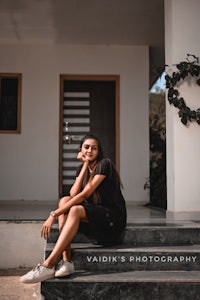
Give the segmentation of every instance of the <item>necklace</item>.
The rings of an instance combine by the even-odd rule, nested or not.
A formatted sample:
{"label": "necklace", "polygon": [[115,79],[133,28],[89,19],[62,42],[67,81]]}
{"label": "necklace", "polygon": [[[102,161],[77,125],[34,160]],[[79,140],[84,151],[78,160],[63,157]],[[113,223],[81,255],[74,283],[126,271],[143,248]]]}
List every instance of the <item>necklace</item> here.
{"label": "necklace", "polygon": [[88,165],[88,167],[90,174],[94,173],[95,168],[96,164],[96,161],[95,161],[90,165]]}
{"label": "necklace", "polygon": [[91,175],[94,171],[92,168],[88,167],[88,168]]}

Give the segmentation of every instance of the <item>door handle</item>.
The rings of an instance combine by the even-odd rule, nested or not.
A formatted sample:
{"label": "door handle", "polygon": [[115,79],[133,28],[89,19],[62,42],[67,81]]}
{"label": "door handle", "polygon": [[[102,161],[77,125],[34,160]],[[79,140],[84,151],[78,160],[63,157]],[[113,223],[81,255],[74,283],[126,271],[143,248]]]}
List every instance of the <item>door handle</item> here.
{"label": "door handle", "polygon": [[65,142],[68,144],[70,144],[73,140],[74,139],[70,136],[66,135],[64,138]]}
{"label": "door handle", "polygon": [[63,137],[64,141],[68,144],[70,144],[74,141],[77,142],[75,141],[80,141],[81,137],[77,135],[68,135],[69,131],[69,122],[64,122],[65,126],[64,124],[64,130],[66,133],[65,137],[64,135]]}
{"label": "door handle", "polygon": [[68,135],[64,136],[64,141],[69,144],[73,142],[74,140],[74,142],[79,141],[80,141],[80,136],[73,135],[71,136]]}

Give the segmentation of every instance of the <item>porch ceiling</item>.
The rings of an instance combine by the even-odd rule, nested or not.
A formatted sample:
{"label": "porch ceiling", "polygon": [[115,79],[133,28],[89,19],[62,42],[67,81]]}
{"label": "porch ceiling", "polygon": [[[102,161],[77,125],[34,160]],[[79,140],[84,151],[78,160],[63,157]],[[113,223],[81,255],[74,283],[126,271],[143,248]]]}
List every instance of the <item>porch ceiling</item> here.
{"label": "porch ceiling", "polygon": [[150,85],[154,82],[157,75],[156,67],[164,67],[164,0],[65,0],[0,0],[0,43],[13,42],[23,43],[30,42],[40,42],[61,44],[116,45],[149,45],[150,49]]}

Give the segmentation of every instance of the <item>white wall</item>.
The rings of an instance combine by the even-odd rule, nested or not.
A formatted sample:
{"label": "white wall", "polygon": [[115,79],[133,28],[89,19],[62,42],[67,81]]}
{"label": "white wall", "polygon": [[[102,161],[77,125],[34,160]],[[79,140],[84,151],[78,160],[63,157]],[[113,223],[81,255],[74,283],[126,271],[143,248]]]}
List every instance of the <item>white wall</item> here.
{"label": "white wall", "polygon": [[0,241],[1,239],[0,248],[1,255],[0,260],[0,269],[16,268],[20,268],[33,267],[40,262],[43,261],[44,255],[44,251],[46,243],[45,240],[40,237],[40,231],[42,224],[41,222],[23,222],[19,223],[5,222],[0,221]]}
{"label": "white wall", "polygon": [[147,201],[147,194],[143,189],[144,182],[149,173],[149,152],[148,123],[148,78],[149,74],[148,61],[148,46],[80,46],[48,45],[35,45],[9,44],[0,46],[0,72],[15,72],[22,73],[22,134],[0,134],[0,164],[1,168],[0,177],[0,200],[57,200],[58,194],[59,135],[59,74],[101,74],[120,75],[120,99],[121,103],[120,112],[120,153],[121,175],[124,186],[124,194],[127,201]]}
{"label": "white wall", "polygon": [[[182,124],[178,116],[178,110],[170,106],[167,100],[167,158],[168,196],[168,211],[178,213],[183,212],[184,219],[186,217],[185,212],[200,212],[200,203],[199,198],[200,192],[199,177],[200,161],[199,157],[200,149],[200,126],[195,123],[191,124],[187,128]],[[200,0],[165,0],[165,23],[166,64],[170,65],[178,63],[186,59],[187,53],[200,56],[200,38],[199,31],[200,21],[199,17],[200,5]],[[180,87],[180,92],[189,107],[196,109],[199,107],[199,88],[190,80],[185,80]],[[191,213],[188,217],[191,218]]]}

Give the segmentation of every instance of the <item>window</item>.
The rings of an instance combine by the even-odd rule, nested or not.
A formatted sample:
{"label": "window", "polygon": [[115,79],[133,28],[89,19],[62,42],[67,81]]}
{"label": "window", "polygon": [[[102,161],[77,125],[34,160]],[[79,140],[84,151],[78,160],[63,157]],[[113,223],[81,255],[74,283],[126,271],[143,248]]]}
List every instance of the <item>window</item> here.
{"label": "window", "polygon": [[5,73],[0,73],[0,133],[20,133],[21,131],[21,93],[22,75],[20,74]]}

